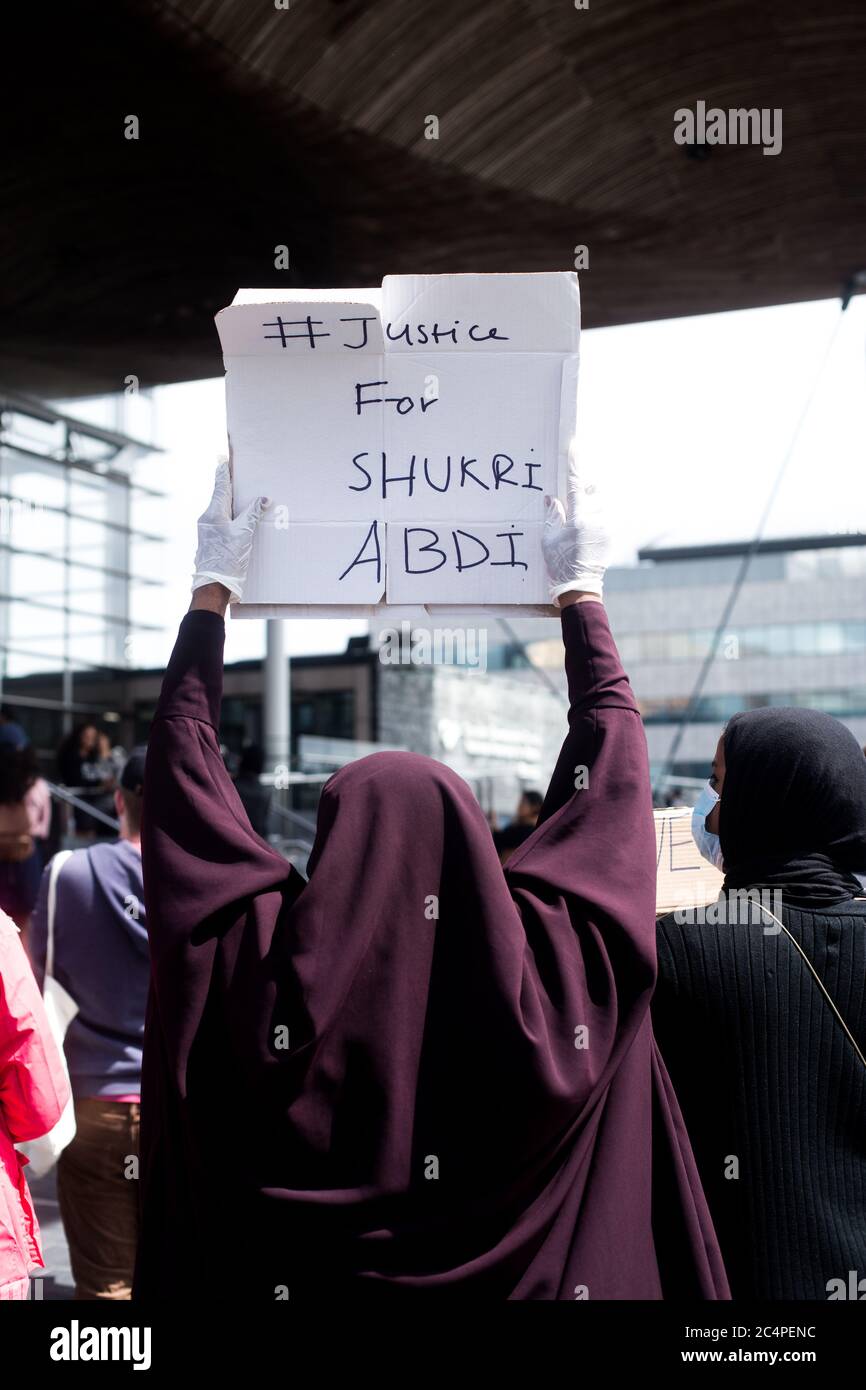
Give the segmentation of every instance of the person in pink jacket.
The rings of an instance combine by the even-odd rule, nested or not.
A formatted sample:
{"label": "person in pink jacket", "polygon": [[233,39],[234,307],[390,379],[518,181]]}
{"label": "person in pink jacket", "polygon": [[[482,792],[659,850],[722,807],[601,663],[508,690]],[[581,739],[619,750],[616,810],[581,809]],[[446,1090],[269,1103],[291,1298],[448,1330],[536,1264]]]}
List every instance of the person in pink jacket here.
{"label": "person in pink jacket", "polygon": [[8,916],[0,911],[0,1300],[27,1299],[29,1291],[29,1270],[34,1267],[44,1267],[39,1240],[39,1228],[24,1173],[26,1159],[16,1151],[14,1144],[44,1136],[57,1122],[69,1098],[69,1086],[58,1049],[51,1035],[42,1000],[16,926]]}

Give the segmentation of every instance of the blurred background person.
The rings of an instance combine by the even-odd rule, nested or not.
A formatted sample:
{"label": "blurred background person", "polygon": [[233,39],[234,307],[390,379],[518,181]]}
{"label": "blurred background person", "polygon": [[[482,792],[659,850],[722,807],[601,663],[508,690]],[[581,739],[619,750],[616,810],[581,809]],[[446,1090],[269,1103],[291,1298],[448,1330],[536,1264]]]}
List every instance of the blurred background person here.
{"label": "blurred background person", "polygon": [[[84,766],[93,763],[98,745],[98,730],[95,724],[88,721],[77,725],[62,740],[57,751],[56,762],[58,782],[81,799],[85,799],[90,787],[85,782]],[[80,808],[68,809],[68,817],[75,832],[79,834],[93,834],[96,821]]]}
{"label": "blurred background person", "polygon": [[16,722],[0,722],[0,908],[12,918],[26,940],[27,929],[38,890],[42,864],[32,828],[33,821],[41,830],[44,820],[43,808],[35,811],[28,801],[39,778],[35,755],[22,728]]}
{"label": "blurred background person", "polygon": [[[90,788],[88,799],[106,817],[114,818],[115,806],[114,796],[118,783],[118,779],[126,759],[122,749],[112,747],[109,735],[99,728],[93,758],[84,762],[82,768],[86,786]],[[94,817],[94,832],[98,838],[113,838],[116,834],[116,829],[105,820]]]}
{"label": "blurred background person", "polygon": [[[37,776],[26,794],[25,799],[31,833],[38,856],[40,868],[44,868],[51,853],[52,809],[52,802],[50,790],[47,782],[37,771]],[[33,760],[35,767],[35,753]]]}
{"label": "blurred background person", "polygon": [[112,744],[109,734],[104,731],[100,731],[98,746],[98,756],[100,761],[110,767],[114,782],[118,785],[128,756],[127,752],[120,744]]}
{"label": "blurred background person", "polygon": [[57,773],[62,784],[71,789],[82,787],[84,782],[82,770],[83,763],[94,759],[98,745],[99,732],[97,726],[91,722],[78,724],[62,741],[57,752]]}
{"label": "blurred background person", "polygon": [[[57,874],[54,925],[54,975],[80,1007],[66,1034],[65,1048],[75,1105],[77,1134],[59,1158],[57,1191],[78,1299],[127,1299],[130,1293],[138,1233],[137,1163],[139,1136],[142,1043],[149,976],[148,945],[142,883],[140,834],[145,752],[141,748],[132,752],[122,771],[113,806],[121,824],[120,837],[112,843],[101,842],[73,852]],[[50,869],[45,872],[33,921],[32,951],[37,978],[42,983],[47,943]]]}
{"label": "blurred background person", "polygon": [[530,789],[522,792],[517,806],[513,824],[528,826],[533,829],[538,820],[543,801],[542,795],[538,790]]}
{"label": "blurred background person", "polygon": [[[95,723],[88,721],[78,725],[61,742],[57,755],[57,769],[60,782],[80,799],[92,805],[104,814],[111,815],[113,805],[112,794],[116,784],[115,771],[108,738]],[[72,812],[75,834],[86,836],[114,835],[113,827],[79,807]]]}
{"label": "blurred background person", "polygon": [[39,1229],[26,1179],[26,1161],[13,1145],[44,1136],[56,1125],[69,1098],[69,1089],[58,1050],[50,1031],[44,1007],[17,929],[11,919],[0,912],[0,1301],[28,1299],[29,1273],[32,1267],[44,1267]]}
{"label": "blurred background person", "polygon": [[[852,732],[824,711],[767,706],[733,715],[717,747],[710,784],[713,804],[701,830],[701,854],[716,859],[710,840],[717,836],[725,876],[716,913],[688,908],[662,918],[658,924],[659,977],[653,1004],[654,1026],[692,1141],[735,1299],[828,1299],[830,1281],[866,1267],[866,899],[858,873],[866,872],[866,762]],[[732,896],[746,890],[758,900],[753,904]]]}
{"label": "blurred background person", "polygon": [[527,824],[521,824],[515,821],[502,829],[493,831],[494,843],[503,868],[514,853],[533,833],[534,826]]}
{"label": "blurred background person", "polygon": [[22,754],[21,763],[36,775],[24,798],[27,811],[30,831],[39,854],[41,867],[47,860],[46,848],[49,840],[52,814],[51,797],[48,782],[39,774],[35,753],[32,749],[28,735],[21,725],[11,715],[10,706],[2,706],[7,713],[0,720],[0,746],[30,751]]}

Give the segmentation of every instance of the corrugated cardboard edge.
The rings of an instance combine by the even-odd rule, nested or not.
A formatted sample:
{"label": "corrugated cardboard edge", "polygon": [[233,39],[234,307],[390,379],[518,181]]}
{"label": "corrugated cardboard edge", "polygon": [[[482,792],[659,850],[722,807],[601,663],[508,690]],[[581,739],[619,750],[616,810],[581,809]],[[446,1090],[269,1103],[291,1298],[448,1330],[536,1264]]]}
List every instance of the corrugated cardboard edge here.
{"label": "corrugated cardboard edge", "polygon": [[559,618],[561,610],[555,605],[520,605],[472,606],[443,608],[433,604],[426,608],[390,605],[363,605],[336,607],[331,605],[287,604],[255,604],[231,603],[230,612],[233,619],[303,619],[375,619],[389,624],[407,619],[412,621],[443,620],[464,621],[469,618],[480,620],[502,617],[534,617]]}

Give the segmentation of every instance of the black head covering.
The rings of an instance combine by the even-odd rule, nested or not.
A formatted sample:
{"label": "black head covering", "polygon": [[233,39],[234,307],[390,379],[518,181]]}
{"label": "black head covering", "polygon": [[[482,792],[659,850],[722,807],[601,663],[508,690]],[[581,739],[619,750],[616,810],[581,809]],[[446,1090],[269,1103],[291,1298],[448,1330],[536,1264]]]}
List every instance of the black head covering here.
{"label": "black head covering", "polygon": [[853,734],[841,722],[826,713],[806,708],[768,707],[737,713],[727,724],[724,735],[725,773],[720,808],[720,843],[726,871],[724,889],[767,886],[780,888],[784,901],[793,906],[830,906],[865,892],[855,874],[866,872],[866,760]]}

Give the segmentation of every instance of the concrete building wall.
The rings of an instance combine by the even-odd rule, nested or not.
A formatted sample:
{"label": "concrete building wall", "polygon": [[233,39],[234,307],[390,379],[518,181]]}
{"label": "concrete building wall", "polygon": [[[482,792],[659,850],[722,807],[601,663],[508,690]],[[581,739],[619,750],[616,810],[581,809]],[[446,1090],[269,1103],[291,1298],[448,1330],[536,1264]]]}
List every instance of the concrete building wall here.
{"label": "concrete building wall", "polygon": [[443,665],[423,667],[382,666],[379,675],[379,740],[430,756],[446,763],[476,787],[484,804],[507,816],[512,813],[521,789],[532,787],[545,791],[566,730],[566,700],[553,694],[532,671],[481,673]]}
{"label": "concrete building wall", "polygon": [[[688,701],[700,671],[701,659],[640,661],[629,653],[631,634],[715,629],[731,590],[730,561],[725,583],[700,582],[701,565],[691,562],[687,584],[679,562],[656,566],[652,582],[635,588],[637,577],[648,573],[646,567],[612,572],[605,602],[635,691],[650,713],[654,701]],[[866,701],[866,643],[855,650],[828,654],[748,655],[723,641],[703,687],[704,698],[731,696],[743,707],[781,696],[822,705],[824,696],[859,691]],[[726,630],[734,635],[742,628],[793,624],[862,623],[866,620],[866,581],[853,575],[815,576],[799,564],[797,553],[758,557],[767,563],[744,583]],[[688,727],[677,754],[677,763],[710,762],[724,719],[700,719]],[[673,720],[663,723],[648,720],[647,733],[651,762],[658,763],[666,759],[678,726]],[[838,713],[862,744],[866,741],[866,702],[862,711]],[[716,561],[704,561],[709,576]],[[770,561],[777,575],[766,577]]]}
{"label": "concrete building wall", "polygon": [[[754,556],[725,632],[739,641],[722,641],[702,689],[704,702],[717,701],[729,711],[773,700],[827,707],[849,727],[862,745],[866,740],[866,546],[841,537],[838,542],[792,541]],[[696,547],[693,554],[608,570],[604,601],[626,670],[644,712],[651,763],[664,763],[679,727],[672,713],[687,706],[702,667],[701,654],[674,656],[681,634],[713,633],[729,599],[743,556],[735,554],[704,554]],[[743,629],[783,628],[788,635],[806,625],[818,625],[816,646],[825,643],[834,624],[848,624],[844,651],[792,651],[775,655],[751,653]],[[707,705],[685,732],[676,758],[679,766],[709,764],[727,713],[710,716]],[[534,660],[546,669],[553,680],[563,682],[561,642],[548,623],[528,620],[514,623]],[[663,633],[667,655],[649,659],[647,637]]]}

